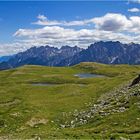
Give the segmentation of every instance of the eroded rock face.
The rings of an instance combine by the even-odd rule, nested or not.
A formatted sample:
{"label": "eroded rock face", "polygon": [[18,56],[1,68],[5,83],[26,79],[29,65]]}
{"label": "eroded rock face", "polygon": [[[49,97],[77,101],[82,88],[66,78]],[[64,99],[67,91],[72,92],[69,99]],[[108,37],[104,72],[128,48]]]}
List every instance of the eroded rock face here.
{"label": "eroded rock face", "polygon": [[137,77],[134,79],[129,87],[131,87],[139,83],[140,81],[140,75],[139,73],[138,77]]}

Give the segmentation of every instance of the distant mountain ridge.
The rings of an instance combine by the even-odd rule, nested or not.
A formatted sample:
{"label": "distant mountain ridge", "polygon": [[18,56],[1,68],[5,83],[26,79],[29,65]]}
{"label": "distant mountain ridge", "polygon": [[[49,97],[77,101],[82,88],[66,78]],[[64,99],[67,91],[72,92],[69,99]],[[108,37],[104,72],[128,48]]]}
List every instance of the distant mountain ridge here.
{"label": "distant mountain ridge", "polygon": [[83,50],[71,58],[66,59],[63,61],[61,61],[60,65],[64,66],[68,64],[70,65],[74,65],[79,63],[82,62],[95,62],[109,64],[140,64],[140,44],[133,44],[135,43],[127,44],[123,44],[118,41],[116,42],[114,42],[110,41],[106,42],[101,41],[90,45],[86,50]]}
{"label": "distant mountain ridge", "polygon": [[54,47],[46,46],[43,46],[39,47],[33,47],[25,51],[26,52],[21,52],[17,54],[6,62],[4,62],[0,63],[0,68],[1,70],[13,68],[24,65],[37,65],[54,66],[58,66],[61,61],[70,57],[72,57],[76,54],[83,50],[83,49],[76,47],[78,46],[73,47],[67,46],[63,46],[59,49]]}
{"label": "distant mountain ridge", "polygon": [[0,63],[5,62],[7,62],[10,58],[14,57],[12,55],[10,56],[4,56],[0,57]]}
{"label": "distant mountain ridge", "polygon": [[118,41],[114,42],[110,41],[106,42],[101,41],[90,45],[87,49],[82,49],[76,46],[74,47],[67,46],[63,46],[59,49],[54,47],[46,46],[37,47],[33,47],[29,49],[24,52],[19,53],[15,55],[6,62],[4,62],[0,63],[0,70],[12,68],[24,65],[26,64],[31,65],[36,65],[55,66],[69,66],[77,64],[81,62],[96,62],[108,64],[140,64],[140,44],[133,44],[135,43],[127,44],[123,44]]}

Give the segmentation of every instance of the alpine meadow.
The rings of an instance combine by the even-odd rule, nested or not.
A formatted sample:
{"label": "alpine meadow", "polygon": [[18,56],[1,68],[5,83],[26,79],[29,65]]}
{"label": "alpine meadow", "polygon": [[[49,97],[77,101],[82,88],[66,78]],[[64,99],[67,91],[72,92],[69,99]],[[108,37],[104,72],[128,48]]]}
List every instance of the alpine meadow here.
{"label": "alpine meadow", "polygon": [[110,140],[140,140],[140,0],[118,1],[109,0],[107,1],[46,1],[10,1],[0,1],[0,140],[42,140],[67,139]]}

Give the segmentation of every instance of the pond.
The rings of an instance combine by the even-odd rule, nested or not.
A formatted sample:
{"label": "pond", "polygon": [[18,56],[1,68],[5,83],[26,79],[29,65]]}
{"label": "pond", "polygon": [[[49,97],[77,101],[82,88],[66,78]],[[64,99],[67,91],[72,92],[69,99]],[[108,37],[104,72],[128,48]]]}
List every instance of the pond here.
{"label": "pond", "polygon": [[85,84],[81,84],[75,83],[74,84],[70,83],[64,84],[65,83],[61,84],[55,84],[51,83],[53,84],[47,83],[32,83],[33,86],[54,86],[63,85],[63,86],[68,84],[73,85],[81,86],[85,86]]}
{"label": "pond", "polygon": [[56,84],[44,83],[32,83],[33,86],[55,86]]}
{"label": "pond", "polygon": [[79,74],[75,74],[74,76],[81,78],[93,78],[96,77],[94,78],[99,77],[106,77],[104,75],[94,74],[86,73],[83,73]]}
{"label": "pond", "polygon": [[[102,77],[106,77],[103,75],[96,74],[84,73],[81,73],[73,75],[80,78],[91,78]],[[62,85],[65,83],[61,84],[47,83],[45,83],[41,82],[43,83],[39,82],[37,83],[32,83],[33,86],[53,86]],[[85,84],[78,84],[78,83],[75,85],[81,86],[85,86]],[[68,84],[68,83],[67,82],[67,84]]]}

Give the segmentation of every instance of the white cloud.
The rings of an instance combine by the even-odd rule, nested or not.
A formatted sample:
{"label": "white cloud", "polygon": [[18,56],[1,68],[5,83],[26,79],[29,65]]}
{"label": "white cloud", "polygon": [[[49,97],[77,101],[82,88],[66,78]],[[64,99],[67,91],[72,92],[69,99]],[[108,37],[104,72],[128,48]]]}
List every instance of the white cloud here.
{"label": "white cloud", "polygon": [[139,12],[140,12],[140,9],[136,8],[132,8],[127,10],[130,12],[134,12],[132,13]]}
{"label": "white cloud", "polygon": [[101,17],[97,17],[93,19],[93,21],[95,24],[96,29],[107,31],[118,32],[124,32],[136,34],[140,34],[140,18],[139,16],[135,16],[127,17],[124,15],[117,13],[119,14],[115,13],[109,13]]}
{"label": "white cloud", "polygon": [[121,14],[111,13],[109,13],[101,17],[97,17],[93,19],[94,24],[95,22],[96,28],[103,30],[110,31],[115,31],[122,30],[126,28],[130,25],[130,21],[126,18],[127,17]]}
{"label": "white cloud", "polygon": [[33,46],[28,44],[30,43],[13,42],[15,43],[8,43],[0,44],[0,56],[16,54],[16,53],[24,51],[30,48],[31,47]]}
{"label": "white cloud", "polygon": [[37,19],[44,21],[42,20],[47,20],[47,17],[43,15],[39,14],[37,18],[39,18]]}
{"label": "white cloud", "polygon": [[131,36],[126,35],[121,33],[117,33],[109,31],[105,31],[96,29],[82,29],[78,30],[63,28],[65,27],[53,26],[45,26],[45,27],[38,29],[19,29],[13,36],[20,37],[28,38],[24,40],[21,42],[28,43],[34,45],[47,45],[52,45],[57,47],[61,47],[63,45],[68,45],[72,46],[77,45],[80,47],[86,47],[92,43],[96,42],[94,41],[107,40],[111,40],[125,42],[131,42],[133,41],[131,37]]}
{"label": "white cloud", "polygon": [[[48,18],[42,15],[39,15],[38,18],[43,26],[43,27],[38,28],[34,29],[20,29],[15,32],[14,35],[15,38],[18,39],[15,43],[4,44],[0,44],[0,54],[2,55],[6,55],[13,54],[18,52],[23,51],[33,46],[49,45],[57,47],[61,47],[63,45],[68,45],[72,46],[76,45],[80,47],[88,47],[90,44],[100,40],[107,41],[119,41],[124,43],[128,43],[132,42],[136,43],[140,43],[140,17],[138,16],[134,16],[126,17],[126,16],[119,13],[108,13],[104,15],[105,16],[90,18],[92,19],[87,19],[79,21],[57,21],[55,20],[51,21],[47,19]],[[82,26],[78,29],[77,29],[73,27],[67,27],[69,26]],[[86,28],[88,24],[92,24],[93,26]]]}
{"label": "white cloud", "polygon": [[82,20],[68,21],[64,21],[50,20],[44,15],[40,15],[38,16],[37,17],[38,21],[31,23],[33,24],[47,26],[79,26],[86,25],[92,23],[92,19]]}
{"label": "white cloud", "polygon": [[38,18],[39,20],[36,22],[33,23],[36,24],[46,26],[59,26],[63,27],[74,26],[84,26],[93,25],[94,28],[94,25],[96,29],[107,31],[124,31],[133,32],[136,28],[138,29],[137,32],[139,32],[140,28],[140,23],[139,25],[140,19],[140,17],[139,16],[135,16],[127,17],[126,16],[119,13],[108,13],[103,16],[99,17],[93,17],[95,18],[73,21],[61,21],[51,20],[53,21],[46,19],[48,18],[43,15],[39,15]]}

